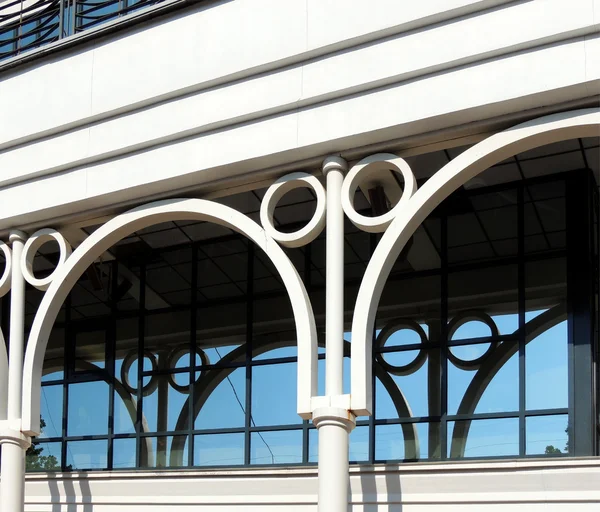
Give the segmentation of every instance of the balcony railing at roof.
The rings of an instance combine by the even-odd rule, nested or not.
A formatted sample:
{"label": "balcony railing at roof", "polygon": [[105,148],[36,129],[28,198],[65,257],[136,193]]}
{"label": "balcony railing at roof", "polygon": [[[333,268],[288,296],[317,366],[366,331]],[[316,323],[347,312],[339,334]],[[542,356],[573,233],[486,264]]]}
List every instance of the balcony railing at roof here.
{"label": "balcony railing at roof", "polygon": [[97,26],[143,8],[165,2],[166,0],[8,0],[0,0],[0,61],[5,60]]}

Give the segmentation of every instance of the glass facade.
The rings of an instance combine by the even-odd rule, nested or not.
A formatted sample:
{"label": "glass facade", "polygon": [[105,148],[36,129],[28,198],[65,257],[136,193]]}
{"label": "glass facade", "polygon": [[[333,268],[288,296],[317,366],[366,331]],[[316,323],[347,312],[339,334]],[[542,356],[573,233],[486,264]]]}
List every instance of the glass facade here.
{"label": "glass facade", "polygon": [[[589,455],[596,454],[594,360],[597,348],[595,318],[597,223],[593,178],[583,171],[457,191],[424,221],[395,263],[381,298],[376,321],[373,359],[374,415],[360,419],[350,437],[350,457],[353,462],[419,461],[498,457]],[[264,254],[245,238],[208,223],[169,222],[135,233],[111,249],[112,260],[95,264],[81,277],[62,309],[49,343],[43,372],[42,407],[43,432],[28,457],[29,470],[84,470],[309,464],[317,461],[317,429],[296,414],[296,337],[290,302],[278,275]],[[286,251],[303,279],[315,311],[320,339],[319,392],[324,393],[324,316],[325,244],[323,235],[306,247]],[[348,223],[345,232],[346,328],[350,330],[353,305],[362,275],[380,236],[361,232]],[[308,190],[299,189],[285,196],[275,214],[279,229],[294,229],[314,212],[314,199]],[[251,215],[258,210],[263,190],[227,198],[223,201]],[[344,392],[349,392],[350,336],[347,332]],[[29,322],[42,293],[28,290]],[[369,202],[358,192],[355,205],[368,213]]]}

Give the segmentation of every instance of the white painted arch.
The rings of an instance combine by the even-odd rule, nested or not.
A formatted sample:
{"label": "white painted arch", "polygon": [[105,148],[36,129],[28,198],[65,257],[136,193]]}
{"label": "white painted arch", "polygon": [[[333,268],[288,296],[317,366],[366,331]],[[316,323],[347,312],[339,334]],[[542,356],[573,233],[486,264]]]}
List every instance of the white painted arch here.
{"label": "white painted arch", "polygon": [[366,269],[355,304],[352,328],[351,377],[351,409],[357,415],[370,415],[372,411],[372,380],[371,349],[375,316],[382,292],[394,262],[410,238],[425,219],[446,197],[475,176],[505,159],[519,153],[540,146],[576,137],[594,137],[600,135],[600,108],[564,112],[546,116],[523,123],[492,136],[471,147],[443,167],[426,182],[404,205],[383,235]]}
{"label": "white painted arch", "polygon": [[49,335],[61,306],[78,279],[93,262],[118,241],[132,233],[157,223],[180,220],[208,221],[227,227],[246,236],[264,251],[279,272],[290,298],[295,319],[298,344],[298,364],[297,411],[304,419],[311,419],[310,397],[317,394],[317,336],[314,316],[304,285],[294,266],[279,245],[255,222],[243,214],[227,206],[201,199],[170,199],[141,206],[124,213],[107,222],[88,237],[56,271],[53,279],[39,306],[29,337],[25,357],[23,378],[22,431],[28,435],[37,435],[39,430],[41,377],[44,357]]}

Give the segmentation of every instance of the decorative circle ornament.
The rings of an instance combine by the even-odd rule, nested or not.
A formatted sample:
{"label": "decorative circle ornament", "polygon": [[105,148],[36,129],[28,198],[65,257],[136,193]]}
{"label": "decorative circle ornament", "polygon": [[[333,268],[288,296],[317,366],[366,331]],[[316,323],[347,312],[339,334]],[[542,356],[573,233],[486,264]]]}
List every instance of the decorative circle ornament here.
{"label": "decorative circle ornament", "polygon": [[409,330],[414,332],[420,337],[420,345],[424,347],[419,350],[417,356],[410,362],[404,365],[394,365],[385,360],[385,352],[377,352],[377,360],[387,372],[397,376],[404,376],[409,375],[420,369],[427,359],[427,353],[424,349],[428,343],[428,337],[421,325],[414,321],[409,319],[398,319],[390,322],[383,328],[377,337],[375,342],[377,351],[384,348],[386,343],[391,336],[402,330]]}
{"label": "decorative circle ornament", "polygon": [[[190,349],[189,344],[184,344],[175,348],[174,348],[168,356],[166,365],[169,370],[175,370],[177,367],[177,362],[184,356],[190,353]],[[181,393],[189,393],[190,388],[188,383],[183,385],[177,382],[175,376],[181,374],[170,373],[168,377],[170,385],[176,390]],[[210,364],[210,360],[204,350],[200,349],[199,347],[195,347],[196,356],[199,356],[202,366],[206,366]],[[200,375],[194,379],[193,384],[197,383],[200,377]],[[196,362],[191,363],[192,366],[196,366]],[[193,374],[198,375],[198,371]]]}
{"label": "decorative circle ornament", "polygon": [[[138,390],[137,383],[134,387],[129,378],[129,374],[133,363],[144,364],[144,359],[149,360],[151,365],[151,371],[155,373],[158,369],[158,365],[156,357],[153,353],[148,350],[143,351],[144,356],[141,362],[138,361],[138,350],[133,350],[128,353],[123,360],[121,367],[121,383],[130,394],[135,395]],[[158,379],[156,375],[153,375],[149,377],[144,377],[147,381],[144,385],[142,382],[142,392],[143,396],[147,396],[153,393],[156,389],[158,385]]]}
{"label": "decorative circle ornament", "polygon": [[[384,232],[415,192],[417,188],[416,180],[407,162],[403,159],[393,154],[379,153],[367,157],[358,162],[349,172],[343,183],[341,196],[342,204],[345,213],[352,223],[360,229],[372,233]],[[396,205],[384,214],[373,217],[364,216],[356,211],[353,204],[356,191],[362,181],[381,171],[393,171],[402,175],[404,182],[402,196]]]}
{"label": "decorative circle ornament", "polygon": [[[453,318],[448,325],[448,338],[450,341],[455,333],[461,326],[473,321],[481,322],[490,328],[491,337],[498,339],[499,331],[497,326],[493,319],[485,312],[476,310],[468,310],[460,313]],[[463,359],[454,354],[451,346],[447,353],[448,355],[448,360],[458,368],[464,370],[472,370],[478,368],[490,355],[495,349],[495,343],[490,342],[487,348],[481,356],[473,359]],[[459,348],[462,345],[454,345]]]}
{"label": "decorative circle ornament", "polygon": [[11,285],[12,263],[12,253],[10,247],[4,242],[0,240],[0,250],[4,256],[5,260],[5,266],[4,271],[0,279],[0,297],[6,295],[10,291]]}
{"label": "decorative circle ornament", "polygon": [[[301,172],[294,172],[280,178],[271,185],[267,191],[261,204],[260,214],[261,224],[269,236],[286,247],[295,248],[303,246],[313,241],[322,231],[325,225],[326,201],[326,192],[319,180],[314,176]],[[317,203],[313,216],[303,228],[291,233],[284,233],[276,229],[274,225],[274,212],[278,203],[285,194],[297,188],[311,188],[315,194]]]}
{"label": "decorative circle ornament", "polygon": [[[28,239],[24,247],[20,264],[23,275],[27,282],[39,290],[43,291],[47,290],[51,283],[57,270],[64,264],[71,253],[71,247],[63,235],[54,229],[46,228],[37,231]],[[54,271],[44,278],[36,278],[33,271],[33,264],[36,253],[44,244],[51,241],[56,241],[59,247],[59,260]]]}

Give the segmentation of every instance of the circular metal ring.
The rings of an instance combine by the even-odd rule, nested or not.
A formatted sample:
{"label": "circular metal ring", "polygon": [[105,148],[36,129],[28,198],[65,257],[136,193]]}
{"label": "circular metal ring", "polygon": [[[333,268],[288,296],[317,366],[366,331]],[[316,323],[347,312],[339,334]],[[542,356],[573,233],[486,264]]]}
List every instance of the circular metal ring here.
{"label": "circular metal ring", "polygon": [[[20,264],[23,275],[27,282],[39,290],[43,291],[47,290],[51,283],[57,270],[64,264],[71,253],[71,247],[62,234],[55,230],[47,228],[44,228],[35,232],[27,241],[24,247]],[[35,256],[41,246],[50,241],[56,241],[59,247],[59,260],[54,271],[44,278],[36,278],[33,272],[33,264]]]}
{"label": "circular metal ring", "polygon": [[[167,368],[174,371],[176,362],[184,355],[189,352],[189,345],[183,345],[173,349],[170,353],[167,359]],[[181,385],[176,382],[175,378],[175,374],[171,373],[169,375],[169,384],[176,390],[181,393],[189,393],[189,385]],[[210,364],[208,356],[202,349],[196,347],[196,354],[200,356],[202,366]],[[194,380],[195,384],[199,378]],[[195,361],[193,365],[195,367]]]}
{"label": "circular metal ring", "polygon": [[[392,154],[380,153],[365,158],[352,167],[345,179],[342,186],[341,199],[344,211],[353,224],[363,231],[375,233],[384,231],[398,214],[417,189],[416,180],[408,163],[403,159]],[[402,195],[398,203],[385,214],[373,217],[369,217],[359,214],[354,208],[354,196],[360,183],[375,173],[390,170],[401,174],[404,180],[404,185]]]}
{"label": "circular metal ring", "polygon": [[[497,337],[499,333],[497,326],[492,318],[486,312],[475,310],[469,310],[460,313],[451,320],[448,325],[448,340],[451,340],[455,332],[463,325],[469,322],[476,321],[483,323],[489,327],[491,332],[491,337]],[[489,342],[489,346],[481,356],[471,360],[467,360],[460,358],[454,354],[452,350],[453,346],[450,346],[448,352],[448,359],[458,368],[464,370],[472,370],[478,368],[493,351],[495,347],[494,343]]]}
{"label": "circular metal ring", "polygon": [[[326,195],[324,187],[316,177],[302,172],[295,172],[280,178],[271,185],[267,191],[261,204],[260,214],[261,224],[268,235],[286,247],[295,248],[303,246],[313,241],[322,231],[325,225]],[[311,188],[315,194],[317,202],[315,211],[312,218],[303,228],[291,233],[282,233],[274,227],[274,212],[278,203],[285,194],[297,188]]]}
{"label": "circular metal ring", "polygon": [[4,242],[0,240],[0,250],[3,254],[5,259],[5,266],[4,271],[0,279],[0,297],[6,295],[10,291],[11,285],[12,263],[12,253],[10,247]]}
{"label": "circular metal ring", "polygon": [[[138,351],[132,351],[127,354],[122,363],[121,368],[121,382],[128,392],[132,394],[137,394],[138,388],[131,385],[129,379],[129,372],[134,362],[136,361],[140,364],[138,360]],[[155,376],[151,376],[149,382],[142,387],[143,396],[147,396],[155,390],[158,384],[158,380]],[[154,354],[149,351],[144,351],[144,358],[148,358],[151,363],[153,372],[157,371],[158,367]],[[143,365],[143,359],[141,363]]]}
{"label": "circular metal ring", "polygon": [[[410,330],[415,332],[420,336],[421,345],[427,345],[429,340],[424,330],[417,322],[407,319],[397,319],[387,324],[382,330],[375,340],[376,349],[380,349],[384,347],[386,342],[392,335],[401,330]],[[413,361],[405,365],[393,365],[385,360],[385,353],[377,353],[377,360],[387,372],[397,376],[404,376],[412,374],[421,368],[427,359],[427,352],[422,347]]]}

